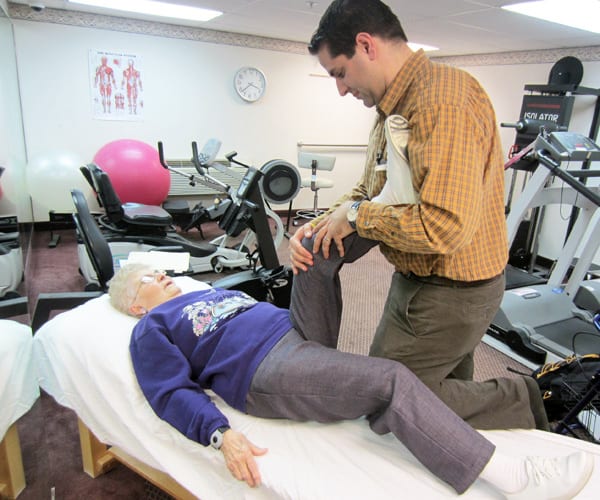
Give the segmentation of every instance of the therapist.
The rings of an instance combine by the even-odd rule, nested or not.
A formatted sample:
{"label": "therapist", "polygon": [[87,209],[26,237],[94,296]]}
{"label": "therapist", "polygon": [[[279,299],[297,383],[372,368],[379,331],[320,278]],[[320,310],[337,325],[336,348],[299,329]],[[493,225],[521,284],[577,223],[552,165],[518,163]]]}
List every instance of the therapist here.
{"label": "therapist", "polygon": [[332,422],[366,416],[373,431],[380,435],[391,432],[434,474],[462,494],[479,477],[488,481],[510,498],[550,498],[569,498],[583,487],[591,474],[594,460],[584,452],[554,459],[510,459],[495,452],[494,446],[449,409],[403,365],[393,361],[340,352],[310,340],[310,332],[300,332],[292,328],[288,311],[264,302],[257,302],[242,292],[212,289],[183,294],[172,279],[144,265],[133,264],[122,267],[110,282],[110,302],[121,311],[140,318],[131,336],[130,351],[134,369],[142,390],[156,414],[192,440],[221,449],[228,468],[235,477],[254,487],[260,485],[261,477],[255,457],[267,452],[230,427],[228,420],[204,391],[210,388],[233,407],[250,415],[267,418],[285,418],[298,421]]}
{"label": "therapist", "polygon": [[[413,53],[407,43],[407,37],[396,15],[381,0],[335,0],[326,10],[308,48],[334,81],[341,96],[351,95],[378,112],[369,142],[364,172],[351,192],[339,199],[323,217],[298,229],[290,241],[290,258],[295,277],[291,304],[294,326],[304,331],[338,332],[342,303],[338,272],[343,263],[352,262],[375,245],[395,268],[383,313],[368,354],[399,361],[412,370],[446,404],[477,429],[495,429],[528,426],[548,430],[548,422],[538,388],[533,378],[498,378],[482,384],[473,383],[474,349],[480,342],[501,303],[505,285],[503,273],[507,261],[508,249],[504,208],[504,174],[501,145],[494,109],[487,94],[474,77],[459,69],[430,61],[422,50]],[[385,183],[400,169],[406,169],[403,195],[398,188]],[[397,165],[395,153],[403,150],[407,165]],[[383,196],[384,186],[397,197]],[[393,124],[406,123],[405,130]]]}

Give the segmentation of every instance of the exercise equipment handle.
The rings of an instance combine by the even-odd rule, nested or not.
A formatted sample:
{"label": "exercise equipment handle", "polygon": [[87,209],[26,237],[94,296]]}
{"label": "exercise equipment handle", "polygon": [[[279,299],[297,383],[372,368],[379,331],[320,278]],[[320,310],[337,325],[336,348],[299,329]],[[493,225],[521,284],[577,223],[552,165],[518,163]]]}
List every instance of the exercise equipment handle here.
{"label": "exercise equipment handle", "polygon": [[198,172],[202,175],[206,182],[210,183],[216,188],[226,193],[230,193],[230,186],[213,177],[208,174],[207,169],[208,165],[204,161],[200,159],[198,152],[197,144],[194,140],[191,144],[192,150],[192,158],[191,160],[195,167]]}
{"label": "exercise equipment handle", "polygon": [[225,155],[225,157],[228,161],[244,167],[248,169],[251,168],[250,165],[245,164],[239,161],[234,159],[237,154],[239,154],[235,151],[233,151]]}
{"label": "exercise equipment handle", "polygon": [[513,123],[508,123],[504,122],[500,124],[501,127],[514,128],[521,133],[533,133],[537,134],[543,127],[547,132],[558,131],[566,131],[567,127],[563,125],[559,125],[553,122],[529,119],[523,119]]}
{"label": "exercise equipment handle", "polygon": [[164,156],[164,152],[163,145],[162,141],[159,141],[157,145],[158,149],[159,156],[159,160],[161,164],[164,168],[168,170],[176,173],[187,178],[190,186],[194,187],[196,185],[196,181],[194,175],[186,173],[171,166],[167,163]]}
{"label": "exercise equipment handle", "polygon": [[168,164],[166,162],[164,156],[164,152],[163,145],[162,141],[158,141],[157,148],[158,146],[159,160],[161,164],[165,169],[169,169],[170,168]]}

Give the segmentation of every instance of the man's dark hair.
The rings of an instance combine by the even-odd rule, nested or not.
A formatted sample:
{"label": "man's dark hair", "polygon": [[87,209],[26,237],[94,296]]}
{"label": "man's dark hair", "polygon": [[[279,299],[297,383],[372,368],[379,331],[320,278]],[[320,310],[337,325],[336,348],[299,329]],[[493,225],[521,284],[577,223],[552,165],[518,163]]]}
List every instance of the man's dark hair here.
{"label": "man's dark hair", "polygon": [[407,38],[397,17],[388,6],[379,0],[334,0],[323,14],[318,27],[311,39],[308,49],[311,55],[316,55],[323,46],[327,46],[330,56],[335,57],[342,55],[350,58],[354,55],[356,43],[355,38],[358,33],[363,32],[378,36],[384,39],[400,39],[407,42]]}

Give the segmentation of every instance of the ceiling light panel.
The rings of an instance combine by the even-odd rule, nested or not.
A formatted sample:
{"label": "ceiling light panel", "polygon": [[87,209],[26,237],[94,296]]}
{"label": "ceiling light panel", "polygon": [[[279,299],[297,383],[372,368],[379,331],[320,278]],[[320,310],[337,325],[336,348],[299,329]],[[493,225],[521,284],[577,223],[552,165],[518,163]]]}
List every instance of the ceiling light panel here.
{"label": "ceiling light panel", "polygon": [[596,0],[570,0],[566,2],[563,0],[537,0],[501,6],[503,9],[539,19],[595,33],[600,33],[600,1]]}
{"label": "ceiling light panel", "polygon": [[161,2],[152,0],[69,0],[69,3],[129,12],[133,12],[153,16],[204,22],[208,21],[223,14],[216,10],[207,9],[172,3]]}

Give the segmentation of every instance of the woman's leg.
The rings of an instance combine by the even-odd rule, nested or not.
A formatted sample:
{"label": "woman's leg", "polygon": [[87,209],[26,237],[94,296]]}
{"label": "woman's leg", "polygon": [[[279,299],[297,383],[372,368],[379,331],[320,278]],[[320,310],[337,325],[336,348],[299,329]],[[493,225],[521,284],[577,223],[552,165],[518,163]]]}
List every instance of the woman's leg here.
{"label": "woman's leg", "polygon": [[[325,259],[320,251],[314,255],[314,265],[294,276],[290,308],[290,317],[294,326],[298,332],[308,340],[313,340],[325,346],[336,348],[338,339],[343,305],[339,273],[343,264],[353,262],[367,253],[377,242],[359,237],[355,232],[344,239],[345,257],[340,257],[336,247],[332,244],[329,258]],[[303,246],[312,252],[313,240],[303,239]]]}
{"label": "woman's leg", "polygon": [[287,418],[298,421],[315,420],[323,423],[356,418],[367,415],[372,429],[379,434],[391,432],[434,474],[451,485],[457,492],[462,493],[476,480],[494,452],[494,445],[474,430],[447,407],[403,365],[393,361],[345,353],[324,347],[316,343],[304,340],[293,329],[277,345],[260,365],[253,379],[247,402],[248,414],[269,418]]}

